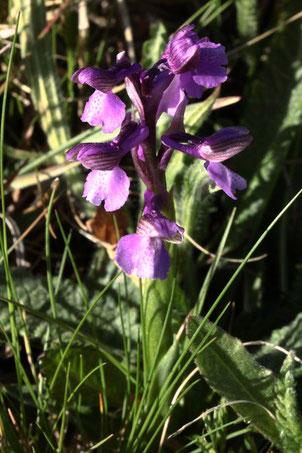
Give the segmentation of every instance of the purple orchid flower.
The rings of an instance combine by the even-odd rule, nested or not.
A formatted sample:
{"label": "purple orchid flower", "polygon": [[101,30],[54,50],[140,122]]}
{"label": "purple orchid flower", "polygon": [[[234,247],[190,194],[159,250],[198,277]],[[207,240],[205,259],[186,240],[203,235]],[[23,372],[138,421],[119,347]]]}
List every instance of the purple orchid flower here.
{"label": "purple orchid flower", "polygon": [[117,56],[115,65],[107,70],[91,67],[87,67],[79,69],[72,75],[71,80],[76,83],[87,84],[96,90],[90,97],[85,106],[81,120],[92,126],[97,126],[102,125],[104,133],[111,133],[119,127],[120,127],[125,117],[125,105],[116,95],[112,93],[112,88],[124,79],[141,70],[141,66],[136,63],[132,65],[124,52],[120,52]]}
{"label": "purple orchid flower", "polygon": [[200,99],[202,95],[203,87],[210,88],[216,87],[225,82],[227,78],[225,66],[228,62],[225,52],[224,46],[210,42],[207,37],[200,39],[196,33],[192,31],[195,25],[189,25],[184,27],[176,33],[168,43],[159,63],[159,67],[166,68],[169,72],[174,74],[174,78],[163,94],[159,107],[157,117],[164,111],[172,117],[185,96],[184,91],[190,96]]}
{"label": "purple orchid flower", "polygon": [[171,149],[176,149],[199,159],[205,160],[204,166],[208,172],[211,179],[231,198],[236,199],[235,190],[242,190],[246,188],[246,180],[223,165],[221,162],[230,158],[245,149],[253,139],[248,130],[243,127],[226,127],[206,138],[202,138],[184,133],[177,133],[162,136],[162,143]]}
{"label": "purple orchid flower", "polygon": [[225,65],[228,63],[224,46],[210,42],[207,37],[200,39],[196,33],[192,31],[195,25],[187,25],[177,32],[172,38],[167,45],[162,58],[167,60],[167,64],[169,68],[174,74],[179,76],[180,87],[186,90],[188,94],[194,97],[201,97],[202,91],[202,87],[211,88],[216,87],[225,82],[227,78]]}
{"label": "purple orchid flower", "polygon": [[85,183],[83,196],[94,205],[99,206],[104,199],[105,202],[104,207],[106,211],[114,211],[120,208],[126,201],[129,194],[130,180],[124,171],[118,166],[123,156],[129,151],[139,145],[139,143],[147,138],[148,134],[148,127],[139,125],[132,121],[130,121],[123,126],[119,135],[112,141],[100,143],[85,143],[79,144],[70,149],[66,154],[67,161],[80,161],[84,167],[92,170],[88,175]]}
{"label": "purple orchid flower", "polygon": [[183,239],[184,229],[162,215],[159,211],[154,209],[160,205],[160,197],[154,195],[148,189],[145,193],[145,200],[146,204],[144,214],[138,223],[136,233],[124,236],[120,240],[117,246],[115,260],[126,274],[130,275],[136,270],[137,277],[163,280],[167,277],[170,266],[170,259],[169,254],[165,246],[164,241],[176,244],[182,243]]}

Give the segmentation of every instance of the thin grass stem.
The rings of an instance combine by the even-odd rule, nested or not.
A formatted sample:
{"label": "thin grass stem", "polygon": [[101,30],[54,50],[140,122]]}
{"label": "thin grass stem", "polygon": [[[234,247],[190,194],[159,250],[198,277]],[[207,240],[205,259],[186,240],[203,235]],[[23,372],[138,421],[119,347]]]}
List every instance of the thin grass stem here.
{"label": "thin grass stem", "polygon": [[230,231],[234,218],[236,211],[235,207],[232,212],[221,240],[215,258],[210,267],[207,274],[200,291],[197,302],[193,310],[193,315],[198,315],[201,313],[208,289],[212,280],[218,265]]}
{"label": "thin grass stem", "polygon": [[[45,226],[45,246],[46,268],[46,273],[47,277],[48,289],[49,296],[51,308],[53,318],[57,319],[56,301],[55,297],[53,281],[51,263],[50,238],[50,222],[54,198],[58,185],[58,180],[54,180],[53,187],[51,194],[47,214]],[[61,334],[60,330],[58,325],[56,325],[56,331],[59,343],[61,354],[63,353],[63,348]]]}
{"label": "thin grass stem", "polygon": [[[61,328],[74,334],[76,329],[72,327],[64,322],[58,319],[54,320],[51,316],[46,315],[46,314],[32,308],[31,306],[23,305],[15,301],[6,299],[0,295],[0,300],[8,305],[10,303],[16,307],[19,307],[31,314],[37,317],[46,321],[50,324],[58,324]],[[85,342],[93,346],[113,365],[123,374],[127,373],[126,369],[123,366],[117,359],[98,343],[92,338],[84,334],[79,331],[75,334]],[[110,287],[116,279],[120,276],[122,272],[119,272],[109,283],[104,289],[101,294]],[[131,381],[135,384],[135,381],[133,377],[131,377]]]}
{"label": "thin grass stem", "polygon": [[65,426],[66,421],[67,401],[68,388],[69,384],[69,379],[70,367],[71,363],[69,362],[68,361],[66,373],[66,378],[64,394],[63,405],[62,412],[63,412],[62,416],[62,420],[61,424],[60,431],[58,446],[58,453],[62,452],[64,436]]}

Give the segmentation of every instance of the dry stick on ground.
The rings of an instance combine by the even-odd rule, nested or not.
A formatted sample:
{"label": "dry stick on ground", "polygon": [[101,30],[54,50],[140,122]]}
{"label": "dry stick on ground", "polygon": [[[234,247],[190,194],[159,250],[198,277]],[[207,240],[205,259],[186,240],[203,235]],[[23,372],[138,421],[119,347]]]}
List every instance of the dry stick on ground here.
{"label": "dry stick on ground", "polygon": [[[271,35],[281,29],[281,24],[280,26],[276,26],[260,35],[252,39],[230,51],[226,54],[229,56],[235,54],[249,46],[253,45]],[[287,25],[301,18],[302,18],[302,11],[300,11],[300,12],[292,16],[283,23],[282,22],[282,27],[284,27],[284,25]]]}
{"label": "dry stick on ground", "polygon": [[[289,355],[291,351],[289,351],[282,347],[278,345],[272,344],[272,343],[260,340],[256,341],[245,342],[242,344],[246,347],[247,346],[256,346],[263,345],[271,347],[285,354],[285,355]],[[293,358],[293,359],[299,363],[302,363],[302,360],[298,357],[295,354]]]}
{"label": "dry stick on ground", "polygon": [[244,400],[233,400],[235,401],[226,402],[211,408],[207,410],[198,416],[198,417],[184,425],[168,437],[168,439],[170,439],[178,435],[182,432],[188,427],[194,423],[198,421],[216,410],[221,408],[230,406],[236,404],[253,404],[262,408],[267,412],[269,416],[275,420],[276,418],[272,412],[270,411],[264,406],[254,401]]}
{"label": "dry stick on ground", "polygon": [[[212,257],[212,258],[216,258],[216,255],[210,252],[206,249],[204,248],[200,245],[192,238],[185,231],[185,237],[199,250],[205,254]],[[237,263],[241,263],[244,259],[226,258],[222,256],[221,255],[221,260],[228,262]],[[246,262],[253,262],[261,260],[267,257],[269,255],[265,254],[259,256],[257,257],[251,258]]]}
{"label": "dry stick on ground", "polygon": [[[28,267],[28,264],[25,259],[25,250],[24,245],[22,241],[19,228],[17,224],[12,217],[7,214],[6,214],[5,218],[5,222],[11,234],[13,241],[13,245],[8,251],[9,254],[15,247],[16,251],[16,263],[17,267]],[[0,212],[0,216],[1,220],[3,218],[3,214],[1,213]],[[3,256],[0,259],[0,265],[3,260]]]}
{"label": "dry stick on ground", "polygon": [[[39,215],[25,231],[15,240],[13,244],[8,250],[8,253],[9,255],[30,232],[40,221],[45,215],[47,215],[48,208],[45,208]],[[57,201],[59,197],[56,197],[54,200],[53,205]],[[3,260],[3,257],[0,257],[0,265]],[[0,216],[2,215],[1,213]]]}
{"label": "dry stick on ground", "polygon": [[[183,389],[191,379],[199,370],[198,368],[195,368],[186,378],[182,383],[175,393],[171,402],[170,407],[174,405]],[[161,437],[159,446],[158,453],[161,453],[161,451],[165,441],[168,428],[171,416],[171,414],[166,420],[163,429]]]}

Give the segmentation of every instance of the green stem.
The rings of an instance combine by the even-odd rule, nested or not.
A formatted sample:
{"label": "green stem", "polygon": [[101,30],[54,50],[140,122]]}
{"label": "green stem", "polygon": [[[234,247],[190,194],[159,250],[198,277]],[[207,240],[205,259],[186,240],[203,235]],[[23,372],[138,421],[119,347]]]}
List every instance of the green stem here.
{"label": "green stem", "polygon": [[[142,337],[144,338],[145,348],[145,366],[144,375],[149,376],[152,367],[156,358],[155,368],[169,348],[173,342],[172,323],[172,319],[171,315],[167,321],[166,316],[171,295],[171,289],[173,285],[174,271],[172,265],[169,274],[167,280],[157,280],[153,281],[146,278],[145,283],[143,301],[143,307],[144,319]],[[159,341],[162,336],[160,351],[157,352]],[[165,326],[165,332],[162,331]]]}

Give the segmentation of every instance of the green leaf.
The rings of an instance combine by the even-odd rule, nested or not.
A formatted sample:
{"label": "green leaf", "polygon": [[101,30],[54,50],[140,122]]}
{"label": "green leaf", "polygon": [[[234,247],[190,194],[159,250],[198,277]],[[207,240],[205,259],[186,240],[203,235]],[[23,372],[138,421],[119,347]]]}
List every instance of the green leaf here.
{"label": "green leaf", "polygon": [[184,118],[184,124],[186,132],[192,134],[196,134],[200,128],[211,112],[213,106],[220,93],[220,87],[217,87],[204,101],[200,102],[191,104],[187,107]]}
{"label": "green leaf", "polygon": [[[167,279],[163,280],[155,280],[145,279],[144,297],[144,324],[146,348],[146,375],[148,376],[155,358],[159,341],[165,321],[169,301],[171,296],[172,282],[174,277],[172,268],[171,266]],[[157,364],[172,344],[173,334],[172,335],[171,314],[170,316],[163,337],[160,350],[158,355]]]}
{"label": "green leaf", "polygon": [[294,369],[294,354],[290,353],[285,360],[280,372],[280,378],[276,385],[276,402],[277,408],[276,415],[283,448],[285,452],[302,452],[302,419],[298,407],[295,382],[293,371]]}
{"label": "green leaf", "polygon": [[[81,366],[83,367],[83,378],[90,372],[101,364],[100,355],[96,349],[92,347],[84,347],[72,347],[66,356],[65,363],[70,362],[70,394],[78,386],[82,379],[80,374]],[[121,383],[121,373],[113,365],[106,361],[103,367],[106,380],[111,385],[107,385],[107,396],[110,400],[110,404],[118,406],[122,403],[125,390]],[[82,394],[82,404],[85,406],[94,406],[98,405],[99,398],[99,394],[102,388],[100,376],[100,372],[98,369],[89,376],[79,388],[78,392],[74,395],[76,401],[78,394]],[[51,348],[40,358],[41,369],[48,382],[51,383],[55,371],[61,358],[61,354],[59,348]],[[63,366],[60,371],[53,389],[52,398],[62,402],[66,380],[66,370]]]}
{"label": "green leaf", "polygon": [[180,197],[181,203],[178,204],[178,215],[181,220],[181,224],[189,235],[192,235],[195,229],[197,220],[200,228],[200,223],[204,221],[206,222],[208,218],[209,192],[210,179],[207,172],[204,167],[202,162],[196,159],[185,172],[181,196]]}
{"label": "green leaf", "polygon": [[[242,124],[249,128],[254,138],[253,143],[238,157],[236,170],[248,180],[248,187],[239,197],[238,215],[235,221],[232,233],[233,247],[238,246],[246,236],[251,242],[258,233],[258,227],[269,203],[279,177],[283,162],[287,157],[292,144],[301,130],[302,114],[302,80],[301,73],[302,43],[301,21],[296,21],[275,34],[265,45],[269,51],[259,63],[253,78],[250,83],[246,85],[245,108],[241,120]],[[300,6],[300,0],[294,0],[280,5],[282,21],[299,10]]]}
{"label": "green leaf", "polygon": [[[276,349],[273,345],[279,346],[288,351],[293,350],[298,357],[302,357],[302,313],[299,313],[293,321],[279,329],[275,329],[267,340],[270,345],[263,345],[259,351],[254,356],[265,365],[277,372],[280,368],[284,355],[281,351]],[[302,364],[298,363],[293,372],[296,377],[302,376]]]}
{"label": "green leaf", "polygon": [[[204,325],[196,340],[192,346],[194,352],[199,346],[206,334],[209,340],[215,339],[201,354],[197,356],[196,363],[200,371],[211,387],[230,402],[238,400],[247,401],[250,403],[231,404],[235,411],[248,420],[267,438],[280,447],[281,443],[278,429],[275,417],[276,408],[274,398],[274,392],[276,380],[271,371],[258,364],[242,345],[241,341],[236,338],[232,337],[218,327],[214,327],[213,324],[207,321]],[[201,317],[189,317],[187,323],[187,335],[191,338],[203,320]]]}
{"label": "green leaf", "polygon": [[[177,342],[173,343],[163,356],[157,366],[155,374],[152,378],[151,384],[149,390],[148,407],[151,407],[154,400],[158,395],[158,391],[161,389],[170,373],[179,356],[179,348]],[[167,400],[162,411],[163,414],[166,413],[169,408],[170,404],[170,400]]]}
{"label": "green leaf", "polygon": [[244,40],[250,39],[256,36],[258,32],[258,13],[259,9],[258,4],[256,0],[236,0],[235,4],[237,12],[237,26],[240,37]]}
{"label": "green leaf", "polygon": [[[21,11],[20,30],[21,54],[25,61],[25,73],[31,89],[31,95],[35,109],[39,112],[41,120],[41,124],[50,147],[55,148],[61,145],[67,141],[70,135],[69,127],[66,121],[66,116],[63,106],[63,98],[60,87],[54,59],[52,52],[52,48],[51,33],[47,33],[42,37],[39,35],[46,26],[46,13],[45,2],[42,0],[29,1],[23,0],[16,0],[14,5],[15,9]],[[65,159],[60,156],[56,157],[57,162],[61,162]]]}
{"label": "green leaf", "polygon": [[[105,342],[117,348],[123,348],[122,335],[122,329],[118,304],[117,302],[118,298],[116,287],[110,288],[103,301],[94,308],[93,317],[93,323],[98,333],[98,337],[101,342]],[[52,317],[50,302],[46,278],[34,276],[27,270],[12,267],[11,271],[17,295],[19,296],[23,304],[27,305]],[[80,287],[69,280],[62,280],[56,299],[58,319],[73,327],[77,326],[79,321],[86,311],[86,307],[84,303]],[[27,327],[32,337],[39,339],[43,342],[48,338],[48,329],[50,329],[50,341],[56,341],[57,339],[55,327],[46,321],[28,315],[26,319]],[[130,323],[130,337],[134,342],[137,337],[138,319],[137,310],[134,306],[130,307],[125,303],[125,293],[122,288],[121,294],[123,310],[125,310],[124,316]],[[100,276],[98,282],[94,282],[93,289],[90,290],[89,299],[93,299],[99,292],[100,288],[105,287],[111,277],[109,272],[104,276]],[[0,311],[0,320],[4,327],[9,330],[9,312],[6,306],[1,304]],[[128,294],[134,304],[138,297],[138,290],[130,280],[128,283]],[[89,322],[83,326],[82,331],[87,333],[91,333],[91,326]],[[0,294],[5,294],[5,284],[0,281]],[[63,332],[63,337],[66,341],[70,336],[70,332]],[[109,270],[116,272],[116,268],[113,263],[112,266],[108,266]],[[17,318],[17,328],[22,329],[22,323]],[[124,281],[120,276],[119,284],[122,286]],[[56,285],[57,278],[54,278],[54,285]]]}
{"label": "green leaf", "polygon": [[142,64],[143,68],[151,68],[161,57],[167,44],[168,38],[167,32],[166,28],[163,23],[159,22],[155,26],[151,31],[151,38],[143,43],[143,47],[142,51],[143,55],[143,62]]}

